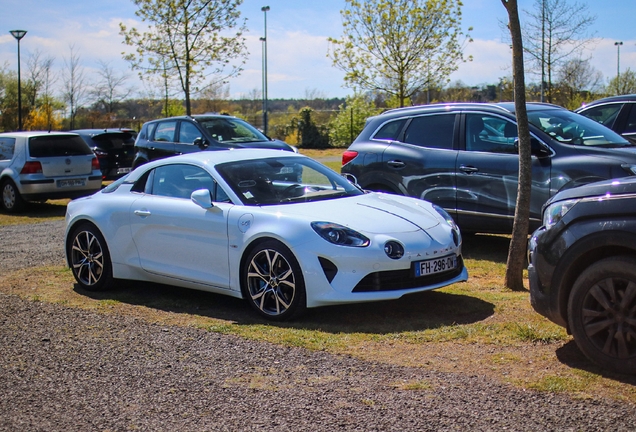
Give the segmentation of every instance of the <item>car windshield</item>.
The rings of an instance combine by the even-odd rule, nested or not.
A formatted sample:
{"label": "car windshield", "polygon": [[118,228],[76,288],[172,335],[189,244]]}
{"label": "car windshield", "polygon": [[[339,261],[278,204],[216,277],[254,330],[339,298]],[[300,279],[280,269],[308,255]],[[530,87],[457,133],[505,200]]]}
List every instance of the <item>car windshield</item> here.
{"label": "car windshield", "polygon": [[198,120],[199,124],[206,128],[210,135],[216,140],[220,142],[239,143],[251,142],[270,141],[267,137],[257,129],[240,119],[228,117],[229,118],[211,118]]}
{"label": "car windshield", "polygon": [[538,127],[549,135],[553,139],[560,142],[573,145],[605,147],[624,147],[634,145],[608,128],[596,122],[581,115],[565,110],[557,110],[549,109],[547,110],[528,111],[528,119],[530,123]]}
{"label": "car windshield", "polygon": [[359,195],[364,193],[343,177],[321,164],[309,158],[282,157],[250,160],[244,160],[217,165],[216,169],[227,183],[246,205],[272,205],[324,200]]}

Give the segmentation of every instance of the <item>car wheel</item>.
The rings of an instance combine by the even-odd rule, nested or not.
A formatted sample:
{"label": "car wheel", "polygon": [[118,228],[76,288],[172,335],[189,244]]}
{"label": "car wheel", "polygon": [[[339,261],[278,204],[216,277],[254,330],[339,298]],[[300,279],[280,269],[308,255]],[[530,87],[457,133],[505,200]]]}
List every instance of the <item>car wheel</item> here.
{"label": "car wheel", "polygon": [[622,373],[631,374],[636,373],[636,258],[620,256],[601,260],[587,268],[574,283],[568,304],[568,315],[569,327],[580,350],[590,359],[602,367]]}
{"label": "car wheel", "polygon": [[300,315],[306,307],[306,297],[304,281],[300,267],[290,250],[278,241],[270,240],[260,244],[249,252],[244,261],[242,276],[242,285],[243,293],[249,304],[261,315],[271,320],[283,321]]}
{"label": "car wheel", "polygon": [[112,280],[112,266],[106,242],[99,230],[93,225],[89,223],[84,223],[75,228],[72,232],[67,241],[67,254],[73,274],[78,284],[84,289],[90,291],[102,291],[109,288]]}
{"label": "car wheel", "polygon": [[2,207],[6,212],[13,213],[20,211],[24,208],[25,202],[21,196],[15,185],[11,180],[7,179],[8,180],[3,181],[1,186],[2,196]]}

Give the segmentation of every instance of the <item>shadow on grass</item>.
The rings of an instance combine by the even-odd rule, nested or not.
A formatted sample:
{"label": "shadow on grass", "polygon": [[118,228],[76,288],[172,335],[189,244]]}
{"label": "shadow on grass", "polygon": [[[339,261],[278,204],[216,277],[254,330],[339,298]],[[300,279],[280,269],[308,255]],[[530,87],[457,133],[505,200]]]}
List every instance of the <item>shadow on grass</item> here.
{"label": "shadow on grass", "polygon": [[268,324],[285,328],[316,330],[332,333],[367,333],[382,334],[430,329],[457,324],[468,324],[483,320],[494,313],[494,304],[473,297],[434,291],[411,294],[397,300],[323,307],[308,309],[304,315],[290,322],[277,323],[260,318],[243,300],[227,296],[154,283],[130,281],[119,281],[114,289],[103,292],[87,292],[75,285],[75,291],[79,294],[97,300],[113,300],[128,304],[142,306],[178,314],[189,314],[230,321],[240,325]]}
{"label": "shadow on grass", "polygon": [[0,215],[4,218],[9,219],[13,218],[24,219],[43,219],[64,217],[66,212],[66,205],[69,200],[55,200],[57,201],[41,202],[30,202],[26,204],[23,210],[17,213],[8,213],[0,212]]}
{"label": "shadow on grass", "polygon": [[510,237],[502,235],[492,235],[470,234],[463,237],[462,253],[465,259],[486,260],[505,264],[507,261],[508,250],[510,242]]}
{"label": "shadow on grass", "polygon": [[576,369],[580,369],[592,373],[597,374],[609,379],[633,385],[636,385],[636,376],[625,375],[606,370],[598,366],[586,357],[579,349],[574,340],[572,340],[556,350],[556,355],[559,361],[571,368]]}

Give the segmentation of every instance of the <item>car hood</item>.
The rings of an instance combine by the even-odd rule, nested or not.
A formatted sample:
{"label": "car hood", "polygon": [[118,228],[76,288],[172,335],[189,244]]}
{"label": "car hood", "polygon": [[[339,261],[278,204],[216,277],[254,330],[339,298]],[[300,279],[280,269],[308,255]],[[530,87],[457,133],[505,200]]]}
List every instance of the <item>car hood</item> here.
{"label": "car hood", "polygon": [[370,193],[363,195],[320,201],[272,206],[267,208],[285,215],[294,215],[312,221],[321,221],[337,223],[359,231],[370,233],[390,233],[411,232],[430,229],[440,224],[439,215],[428,202],[390,194]]}
{"label": "car hood", "polygon": [[636,193],[636,176],[622,178],[591,183],[577,187],[561,191],[550,199],[548,203],[570,199],[575,199],[589,197],[608,195],[612,195],[631,194]]}
{"label": "car hood", "polygon": [[234,148],[247,148],[270,149],[274,149],[290,151],[294,151],[293,147],[283,141],[277,140],[272,140],[268,141],[260,141],[238,142],[231,142],[225,141],[221,142],[221,147]]}

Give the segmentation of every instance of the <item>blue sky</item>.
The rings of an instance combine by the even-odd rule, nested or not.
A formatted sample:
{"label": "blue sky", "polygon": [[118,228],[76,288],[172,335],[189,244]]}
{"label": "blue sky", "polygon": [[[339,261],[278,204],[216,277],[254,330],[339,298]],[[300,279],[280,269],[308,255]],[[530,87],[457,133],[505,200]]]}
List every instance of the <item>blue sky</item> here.
{"label": "blue sky", "polygon": [[[344,0],[245,0],[239,9],[248,21],[247,46],[250,53],[242,75],[229,81],[231,97],[242,97],[261,89],[261,43],[259,39],[263,34],[263,17],[262,6],[269,5],[271,10],[267,13],[268,51],[268,92],[270,98],[303,98],[307,93],[317,91],[325,97],[342,97],[352,92],[343,86],[343,73],[332,66],[327,54],[327,37],[340,37],[342,29],[339,11],[344,7]],[[119,33],[119,22],[136,25],[135,6],[131,0],[95,0],[90,2],[75,0],[2,0],[2,13],[0,17],[0,65],[6,64],[9,69],[17,69],[16,41],[8,32],[13,29],[23,29],[29,31],[21,43],[22,67],[30,53],[39,50],[43,55],[55,57],[55,68],[62,68],[64,57],[68,57],[70,44],[74,45],[88,80],[96,80],[99,59],[130,75],[128,85],[139,91],[143,88],[120,55],[126,48]],[[466,54],[474,56],[473,62],[460,65],[459,70],[450,77],[453,82],[459,80],[470,85],[497,82],[499,78],[510,75],[510,51],[498,23],[508,18],[500,0],[464,0],[463,15],[463,28],[473,27],[471,34],[474,40],[466,49]],[[593,66],[604,74],[605,81],[616,75],[617,51],[614,41],[623,41],[620,54],[620,66],[622,71],[628,68],[636,69],[636,36],[633,32],[633,18],[636,14],[636,2],[632,0],[617,0],[606,2],[588,0],[589,11],[598,17],[592,29],[598,39],[592,50],[588,51]],[[531,9],[535,0],[519,0],[521,9]]]}

